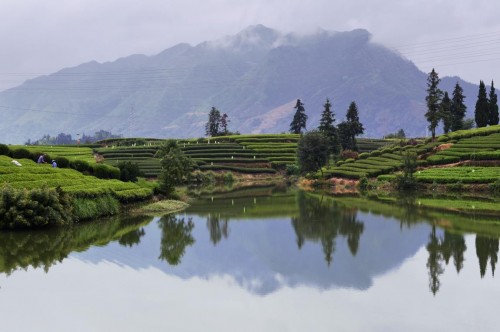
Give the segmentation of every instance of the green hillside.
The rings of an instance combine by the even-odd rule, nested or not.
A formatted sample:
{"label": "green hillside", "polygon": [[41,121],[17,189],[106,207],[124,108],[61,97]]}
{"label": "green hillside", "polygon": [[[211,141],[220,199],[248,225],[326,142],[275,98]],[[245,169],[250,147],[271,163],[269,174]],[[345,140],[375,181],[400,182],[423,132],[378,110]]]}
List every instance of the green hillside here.
{"label": "green hillside", "polygon": [[439,136],[435,142],[430,142],[414,145],[393,145],[367,153],[361,153],[356,160],[350,159],[338,162],[334,167],[324,167],[323,172],[328,178],[333,177],[356,179],[364,177],[376,177],[380,180],[390,180],[394,178],[396,173],[402,170],[404,156],[411,151],[417,155],[417,164],[420,168],[415,175],[418,182],[427,183],[454,183],[460,181],[464,183],[489,183],[496,182],[500,177],[500,125],[454,132],[445,135]]}

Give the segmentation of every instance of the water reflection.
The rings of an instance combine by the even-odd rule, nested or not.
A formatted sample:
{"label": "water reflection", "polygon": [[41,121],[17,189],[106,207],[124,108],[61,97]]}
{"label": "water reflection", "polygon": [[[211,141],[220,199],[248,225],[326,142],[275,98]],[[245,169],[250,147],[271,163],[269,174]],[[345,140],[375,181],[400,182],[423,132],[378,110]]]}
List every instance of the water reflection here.
{"label": "water reflection", "polygon": [[476,248],[476,254],[478,258],[481,278],[483,278],[486,272],[488,261],[489,259],[490,263],[492,276],[494,276],[495,268],[498,259],[499,243],[499,239],[492,238],[488,238],[483,236],[476,236],[475,242]]}
{"label": "water reflection", "polygon": [[117,217],[69,227],[56,227],[49,229],[29,231],[0,231],[0,272],[9,274],[18,269],[27,269],[28,267],[41,268],[46,272],[54,265],[64,260],[72,252],[83,252],[93,245],[104,246],[113,241],[119,241],[121,245],[131,246],[140,242],[140,237],[145,234],[141,227],[152,221],[150,217]]}
{"label": "water reflection", "polygon": [[180,218],[173,214],[169,214],[159,218],[158,225],[161,230],[161,250],[159,259],[166,261],[171,265],[178,265],[181,261],[181,259],[184,255],[186,248],[194,244],[195,240],[191,233],[195,225],[190,217],[186,222],[184,218]]}
{"label": "water reflection", "polygon": [[358,250],[360,237],[364,229],[364,225],[361,221],[357,220],[357,210],[353,208],[346,208],[341,206],[335,201],[324,196],[316,197],[318,196],[308,195],[304,192],[299,192],[297,196],[297,203],[299,210],[298,216],[292,218],[291,222],[297,235],[297,245],[299,249],[303,246],[305,240],[321,243],[325,261],[329,267],[332,263],[335,250],[337,236],[342,236],[347,238],[347,244],[352,255],[355,256]]}
{"label": "water reflection", "polygon": [[[124,221],[117,218],[104,222],[90,223],[74,227],[32,232],[0,232],[0,271],[9,274],[16,269],[43,268],[46,272],[53,265],[64,260],[71,252],[81,252],[80,257],[93,262],[112,260],[137,269],[151,267],[185,278],[218,275],[229,275],[253,292],[265,295],[284,286],[313,285],[318,288],[345,287],[368,290],[376,277],[396,268],[421,249],[427,254],[420,271],[428,279],[428,288],[434,296],[441,290],[443,277],[450,264],[457,275],[464,269],[467,246],[466,236],[471,233],[476,237],[473,244],[478,263],[469,260],[469,265],[479,266],[478,278],[484,278],[489,269],[493,277],[498,259],[500,228],[498,224],[487,218],[449,213],[423,208],[416,197],[373,197],[369,199],[355,196],[334,197],[297,191],[268,188],[258,188],[221,194],[206,194],[195,201],[185,212],[163,216],[150,225],[151,218],[138,217]],[[102,250],[86,250],[95,245],[101,246]]]}

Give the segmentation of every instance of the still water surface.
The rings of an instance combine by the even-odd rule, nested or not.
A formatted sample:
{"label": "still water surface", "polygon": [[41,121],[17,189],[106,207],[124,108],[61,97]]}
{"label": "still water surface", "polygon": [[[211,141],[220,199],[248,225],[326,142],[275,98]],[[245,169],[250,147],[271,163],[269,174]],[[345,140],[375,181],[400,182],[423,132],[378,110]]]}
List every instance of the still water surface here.
{"label": "still water surface", "polygon": [[32,232],[0,233],[0,313],[1,331],[234,331],[499,331],[500,284],[494,275],[498,255],[500,230],[494,219],[448,214],[416,208],[414,204],[389,203],[352,197],[331,197],[270,188],[259,188],[222,195],[203,195],[184,212],[160,217],[137,217],[92,223],[68,229]]}

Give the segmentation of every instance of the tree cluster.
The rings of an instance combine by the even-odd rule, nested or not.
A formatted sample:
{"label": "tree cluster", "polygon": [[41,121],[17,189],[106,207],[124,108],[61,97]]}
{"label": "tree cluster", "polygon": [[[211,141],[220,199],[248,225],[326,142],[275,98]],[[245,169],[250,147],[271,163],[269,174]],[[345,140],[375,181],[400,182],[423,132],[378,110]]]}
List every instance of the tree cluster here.
{"label": "tree cluster", "polygon": [[45,135],[40,139],[33,141],[29,138],[25,145],[59,145],[72,144],[83,143],[87,144],[106,139],[113,138],[121,138],[121,135],[117,135],[105,130],[100,130],[91,135],[87,135],[83,133],[81,138],[73,138],[71,134],[60,133],[56,136],[51,136],[48,134]]}
{"label": "tree cluster", "polygon": [[463,94],[463,90],[457,81],[452,94],[451,100],[447,92],[444,92],[438,88],[440,80],[437,72],[433,68],[427,79],[427,92],[426,101],[427,107],[426,118],[429,123],[429,130],[431,131],[432,137],[434,140],[436,128],[441,120],[443,123],[443,129],[445,133],[458,130],[465,129],[466,123],[464,120],[466,113],[466,106],[464,102],[465,97]]}
{"label": "tree cluster", "polygon": [[492,81],[490,89],[489,95],[487,95],[485,85],[483,81],[480,81],[478,97],[475,107],[475,120],[477,127],[485,127],[489,125],[497,125],[499,122],[499,114],[497,100],[497,96],[496,91],[494,87],[494,82]]}
{"label": "tree cluster", "polygon": [[223,136],[231,134],[228,129],[228,124],[230,121],[226,112],[221,115],[220,111],[213,106],[209,113],[208,120],[205,126],[205,132],[207,136]]}
{"label": "tree cluster", "polygon": [[[350,104],[346,114],[346,120],[335,126],[335,115],[332,110],[332,105],[329,99],[325,102],[318,129],[305,133],[299,142],[297,153],[300,168],[302,172],[316,171],[326,164],[331,155],[338,155],[343,150],[357,150],[355,137],[363,133],[365,129],[359,119],[358,108],[354,101]],[[302,133],[302,129],[306,128],[307,115],[305,113],[304,104],[298,99],[295,107],[296,111],[294,118],[290,126],[290,132],[295,133]]]}
{"label": "tree cluster", "polygon": [[[433,140],[435,137],[435,130],[442,120],[444,133],[465,129],[471,129],[473,124],[470,119],[464,119],[466,114],[466,106],[464,102],[465,97],[462,89],[457,81],[451,97],[445,92],[439,89],[440,78],[433,68],[427,79],[427,94],[426,98],[427,110],[425,116],[429,124],[428,128],[431,132]],[[499,113],[497,101],[497,96],[493,80],[491,84],[489,95],[487,95],[486,87],[483,81],[480,81],[478,97],[475,108],[475,115],[474,120],[477,127],[484,127],[490,125],[495,125],[499,123]]]}

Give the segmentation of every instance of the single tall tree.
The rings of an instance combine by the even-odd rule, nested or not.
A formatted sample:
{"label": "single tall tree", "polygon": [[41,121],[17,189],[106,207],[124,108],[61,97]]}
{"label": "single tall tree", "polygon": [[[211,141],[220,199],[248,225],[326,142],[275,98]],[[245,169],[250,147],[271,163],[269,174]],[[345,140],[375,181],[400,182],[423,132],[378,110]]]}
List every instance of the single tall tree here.
{"label": "single tall tree", "polygon": [[208,121],[205,127],[207,136],[217,136],[219,133],[219,129],[221,118],[220,111],[218,110],[214,107],[213,106],[210,112],[209,111]]}
{"label": "single tall tree", "polygon": [[497,96],[496,91],[494,87],[494,82],[492,81],[490,90],[489,95],[489,117],[488,121],[489,125],[495,125],[499,124],[499,108],[497,102]]}
{"label": "single tall tree", "polygon": [[350,105],[347,111],[346,117],[346,121],[339,124],[339,134],[341,143],[344,150],[348,149],[353,150],[357,150],[357,147],[355,137],[359,135],[364,133],[364,128],[362,124],[359,119],[358,109],[356,104],[353,100]]}
{"label": "single tall tree", "polygon": [[443,121],[443,125],[444,133],[448,133],[451,129],[452,125],[452,115],[451,110],[452,102],[448,95],[448,92],[445,92],[442,100],[440,106],[440,110],[441,114],[440,117]]}
{"label": "single tall tree", "polygon": [[231,121],[228,119],[228,115],[225,113],[224,112],[220,119],[220,132],[217,134],[222,135],[227,135],[228,133],[228,123]]}
{"label": "single tall tree", "polygon": [[486,88],[484,82],[480,81],[478,97],[475,107],[475,121],[477,127],[486,127],[489,122],[489,102],[487,97]]}
{"label": "single tall tree", "polygon": [[332,105],[327,97],[326,103],[323,105],[324,109],[321,116],[320,123],[318,130],[328,139],[330,148],[329,149],[331,153],[336,154],[340,153],[340,146],[338,140],[338,136],[337,129],[334,124],[335,120],[334,114],[331,109]]}
{"label": "single tall tree", "polygon": [[455,131],[459,130],[464,129],[464,120],[466,113],[467,108],[464,102],[465,97],[463,94],[463,90],[457,81],[452,94],[451,114],[452,118],[451,123],[451,131]]}
{"label": "single tall tree", "polygon": [[437,72],[433,68],[427,79],[427,94],[426,98],[427,107],[427,111],[425,115],[426,118],[429,123],[428,127],[432,134],[432,140],[436,139],[435,138],[435,131],[440,119],[440,104],[442,96],[442,92],[438,87],[440,80]]}
{"label": "single tall tree", "polygon": [[301,134],[303,129],[306,130],[307,115],[305,114],[305,110],[304,105],[299,98],[298,100],[297,98],[296,106],[294,107],[296,110],[292,121],[290,124],[290,132],[294,134]]}

